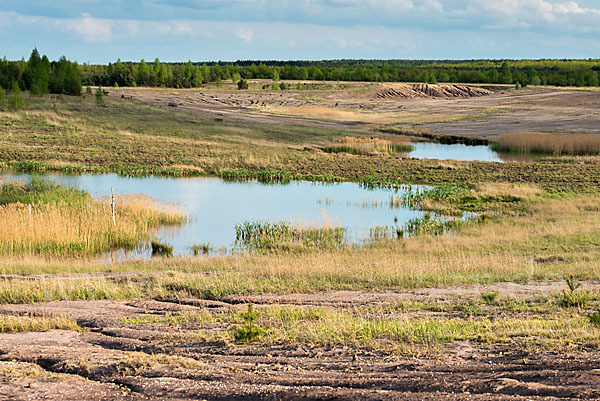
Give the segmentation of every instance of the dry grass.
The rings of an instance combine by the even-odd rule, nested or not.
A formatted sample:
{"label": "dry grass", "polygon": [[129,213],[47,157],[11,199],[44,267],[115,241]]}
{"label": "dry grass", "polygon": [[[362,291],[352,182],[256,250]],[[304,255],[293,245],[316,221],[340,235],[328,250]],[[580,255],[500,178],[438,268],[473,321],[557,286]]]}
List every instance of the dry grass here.
{"label": "dry grass", "polygon": [[[297,255],[291,254],[183,259],[106,265],[78,262],[49,262],[40,265],[12,259],[1,261],[3,274],[53,273],[59,275],[30,280],[7,278],[0,280],[0,303],[37,302],[58,299],[113,299],[159,297],[194,297],[216,299],[226,295],[273,293],[286,293],[365,289],[379,291],[402,288],[438,287],[499,282],[521,282],[547,280],[561,280],[572,273],[580,280],[600,280],[600,218],[599,197],[533,201],[526,213],[486,224],[468,226],[454,235],[412,237],[399,241],[395,240],[373,247]],[[138,272],[122,276],[111,276],[117,272]]]}
{"label": "dry grass", "polygon": [[145,196],[125,196],[116,198],[116,225],[113,224],[110,201],[106,199],[94,200],[75,205],[62,202],[42,204],[32,206],[16,203],[0,206],[0,254],[9,255],[29,254],[60,255],[69,255],[97,253],[120,247],[133,247],[148,235],[151,228],[163,224],[175,224],[183,221],[184,216],[175,205],[161,203]]}
{"label": "dry grass", "polygon": [[81,328],[74,319],[61,316],[35,316],[26,315],[22,316],[8,316],[0,317],[0,333],[16,333],[36,331],[47,331],[56,329],[67,330],[81,330]]}
{"label": "dry grass", "polygon": [[500,183],[488,183],[477,186],[475,193],[477,195],[500,197],[505,197],[510,196],[525,199],[534,197],[542,194],[543,192],[538,186],[531,184],[522,184]]}
{"label": "dry grass", "polygon": [[347,136],[331,145],[321,148],[325,151],[331,153],[349,153],[359,155],[368,155],[372,156],[391,155],[410,152],[413,148],[409,139],[403,136],[382,138],[370,136],[354,137]]}
{"label": "dry grass", "polygon": [[282,106],[269,105],[257,107],[257,110],[262,113],[278,115],[341,121],[349,121],[366,123],[371,124],[414,123],[430,123],[452,121],[463,117],[459,115],[443,114],[431,114],[400,112],[373,112],[353,110],[349,110],[317,105],[303,106],[291,107],[293,106]]}
{"label": "dry grass", "polygon": [[495,150],[522,153],[536,153],[562,155],[589,155],[600,154],[600,135],[586,134],[551,134],[531,132],[523,132],[506,134],[499,138],[493,146]]}

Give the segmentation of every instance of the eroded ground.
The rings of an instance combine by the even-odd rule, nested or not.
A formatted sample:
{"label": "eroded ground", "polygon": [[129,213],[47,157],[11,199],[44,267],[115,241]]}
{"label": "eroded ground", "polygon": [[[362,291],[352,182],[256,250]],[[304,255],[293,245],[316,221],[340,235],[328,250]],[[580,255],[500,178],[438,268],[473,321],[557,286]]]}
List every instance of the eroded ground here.
{"label": "eroded ground", "polygon": [[529,132],[600,133],[600,91],[568,90],[544,88],[528,88],[517,91],[510,88],[497,87],[492,91],[473,86],[449,85],[434,86],[421,84],[370,84],[342,83],[316,85],[310,90],[292,90],[277,92],[261,90],[242,91],[212,88],[192,90],[138,89],[111,89],[110,94],[139,100],[161,108],[169,108],[218,119],[251,122],[265,124],[288,124],[337,129],[373,129],[381,125],[416,126],[440,134],[446,134],[493,138],[510,132]]}
{"label": "eroded ground", "polygon": [[[535,303],[565,287],[562,283],[524,285],[501,283],[497,285],[378,293],[347,291],[333,293],[228,297],[217,301],[194,299],[131,301],[67,301],[2,306],[0,312],[6,317],[36,318],[42,316],[76,320],[81,329],[77,331],[58,330],[0,335],[0,398],[17,400],[34,399],[73,400],[81,398],[111,400],[146,399],[357,399],[439,400],[443,399],[516,400],[598,399],[600,395],[600,355],[595,347],[535,347],[536,339],[523,334],[488,343],[486,334],[439,343],[407,342],[379,339],[376,346],[356,343],[350,345],[312,341],[286,341],[274,334],[246,345],[226,335],[244,324],[233,316],[242,316],[249,302],[254,302],[262,318],[255,324],[278,332],[278,325],[295,325],[315,318],[315,307],[330,313],[361,310],[365,316],[382,308],[395,319],[411,318],[462,319],[495,321],[513,317],[523,319],[547,316],[552,321],[550,309],[524,310],[507,306],[503,301]],[[497,291],[502,302],[495,304],[482,304],[479,294]],[[301,319],[275,319],[269,310],[303,315]],[[405,302],[429,302],[429,308],[407,307]],[[484,313],[467,311],[476,304]],[[598,290],[596,283],[585,283],[586,288]],[[463,305],[456,309],[445,309],[443,305]],[[570,319],[574,311],[566,311],[563,317]]]}

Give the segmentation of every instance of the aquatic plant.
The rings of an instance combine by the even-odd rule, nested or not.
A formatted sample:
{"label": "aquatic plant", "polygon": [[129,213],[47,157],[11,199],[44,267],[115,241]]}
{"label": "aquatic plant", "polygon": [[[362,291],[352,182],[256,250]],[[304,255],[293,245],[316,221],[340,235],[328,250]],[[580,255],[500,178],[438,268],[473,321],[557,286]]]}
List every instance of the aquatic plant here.
{"label": "aquatic plant", "polygon": [[207,255],[212,249],[212,247],[208,244],[195,244],[191,246],[194,256],[203,255]]}
{"label": "aquatic plant", "polygon": [[443,234],[451,230],[459,229],[465,223],[461,220],[455,219],[445,219],[434,216],[430,213],[426,213],[423,217],[414,218],[405,223],[402,228],[403,232],[409,235],[438,235]]}
{"label": "aquatic plant", "polygon": [[156,256],[171,257],[173,256],[173,247],[170,245],[166,243],[156,240],[151,241],[152,256]]}
{"label": "aquatic plant", "polygon": [[236,243],[246,249],[258,251],[268,251],[279,250],[288,251],[301,248],[308,249],[337,249],[342,248],[349,243],[347,229],[340,227],[294,227],[290,222],[272,222],[249,221],[235,226],[236,236]]}

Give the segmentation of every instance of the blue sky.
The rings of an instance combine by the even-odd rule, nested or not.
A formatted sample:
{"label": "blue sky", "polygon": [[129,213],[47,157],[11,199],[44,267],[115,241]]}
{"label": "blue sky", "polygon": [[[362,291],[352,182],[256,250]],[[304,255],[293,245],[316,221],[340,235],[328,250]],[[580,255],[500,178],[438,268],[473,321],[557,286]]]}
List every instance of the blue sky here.
{"label": "blue sky", "polygon": [[386,59],[554,58],[600,58],[600,0],[277,0],[20,0],[0,0],[0,57],[5,55],[10,59],[27,58],[34,46],[54,60],[63,55],[80,62],[105,63],[117,60],[152,60],[157,57],[164,61],[199,61],[253,59],[295,59],[379,58]]}

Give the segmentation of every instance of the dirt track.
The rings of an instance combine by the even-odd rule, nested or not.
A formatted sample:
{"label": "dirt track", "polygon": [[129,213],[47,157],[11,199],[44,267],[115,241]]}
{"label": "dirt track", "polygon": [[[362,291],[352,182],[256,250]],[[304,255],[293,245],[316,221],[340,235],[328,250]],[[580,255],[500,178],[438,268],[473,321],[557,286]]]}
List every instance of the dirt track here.
{"label": "dirt track", "polygon": [[[217,331],[225,329],[221,323],[137,324],[127,320],[178,312],[200,311],[209,308],[245,308],[244,302],[252,301],[258,304],[289,303],[300,305],[307,303],[343,307],[345,303],[380,304],[404,298],[430,297],[446,299],[480,293],[481,287],[459,289],[419,290],[403,293],[367,293],[347,292],[317,295],[241,297],[219,301],[183,300],[176,302],[141,301],[72,301],[3,306],[0,311],[4,315],[61,315],[75,318],[87,331],[77,332],[55,330],[48,333],[0,334],[0,398],[18,400],[33,399],[74,400],[83,397],[101,400],[157,399],[263,399],[272,400],[297,399],[414,400],[431,399],[519,400],[600,399],[600,355],[596,352],[574,351],[568,354],[558,354],[536,350],[531,353],[508,344],[485,345],[464,341],[451,343],[443,347],[440,353],[417,357],[367,350],[357,351],[347,347],[326,347],[303,344],[291,346],[273,346],[237,345],[199,339],[196,334],[199,329]],[[558,285],[533,285],[501,284],[494,287],[503,293],[518,295],[554,291]]]}

